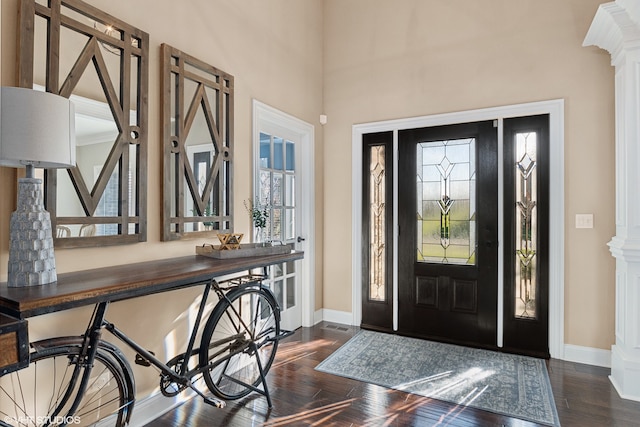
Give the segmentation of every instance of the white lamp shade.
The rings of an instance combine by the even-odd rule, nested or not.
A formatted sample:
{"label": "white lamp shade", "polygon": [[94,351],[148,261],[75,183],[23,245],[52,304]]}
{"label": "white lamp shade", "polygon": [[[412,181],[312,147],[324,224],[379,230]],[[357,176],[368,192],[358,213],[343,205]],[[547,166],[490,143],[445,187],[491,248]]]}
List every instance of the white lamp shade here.
{"label": "white lamp shade", "polygon": [[63,97],[50,93],[25,88],[9,87],[2,87],[0,95],[0,166],[24,167],[30,165],[41,168],[64,168],[75,166],[76,151],[75,134],[75,111],[71,101]]}

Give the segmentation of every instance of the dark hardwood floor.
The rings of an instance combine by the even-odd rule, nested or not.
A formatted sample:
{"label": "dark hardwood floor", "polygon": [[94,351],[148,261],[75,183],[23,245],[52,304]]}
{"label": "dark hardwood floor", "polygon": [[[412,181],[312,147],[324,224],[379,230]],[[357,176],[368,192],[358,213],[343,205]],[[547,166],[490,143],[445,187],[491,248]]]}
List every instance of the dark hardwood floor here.
{"label": "dark hardwood floor", "polygon": [[[532,427],[536,424],[483,411],[388,389],[315,371],[315,366],[338,348],[357,332],[357,328],[328,323],[322,323],[310,328],[301,328],[292,336],[281,342],[275,363],[267,376],[274,407],[269,411],[264,397],[255,392],[241,400],[227,402],[227,408],[219,409],[207,405],[199,398],[194,398],[149,424],[148,427],[181,426],[263,426],[267,427],[294,426],[503,426]],[[550,378],[560,420],[562,427],[579,426],[640,426],[640,403],[621,399],[608,379],[609,369],[551,359],[548,363]]]}

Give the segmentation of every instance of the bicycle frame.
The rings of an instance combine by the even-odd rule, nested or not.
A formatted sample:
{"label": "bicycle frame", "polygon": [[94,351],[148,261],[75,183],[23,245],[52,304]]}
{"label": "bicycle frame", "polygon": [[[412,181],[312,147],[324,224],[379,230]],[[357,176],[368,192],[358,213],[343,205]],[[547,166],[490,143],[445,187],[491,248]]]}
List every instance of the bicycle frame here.
{"label": "bicycle frame", "polygon": [[[227,362],[234,356],[245,351],[250,347],[252,351],[257,351],[258,347],[255,342],[250,341],[246,344],[231,351],[231,344],[246,337],[244,331],[216,341],[210,344],[210,348],[217,347],[222,347],[215,355],[228,354],[212,363],[202,366],[198,365],[194,369],[188,370],[188,360],[200,352],[200,348],[195,348],[195,343],[212,287],[220,300],[227,299],[226,292],[238,286],[257,286],[269,292],[272,292],[261,285],[262,276],[249,275],[247,281],[243,278],[231,280],[232,286],[225,288],[221,287],[215,279],[203,283],[204,289],[196,317],[185,352],[174,357],[167,362],[163,362],[150,352],[130,338],[113,324],[106,319],[106,312],[109,302],[101,302],[96,305],[87,329],[83,336],[81,358],[76,364],[72,376],[72,383],[77,384],[80,369],[84,368],[80,384],[71,407],[70,413],[75,412],[86,389],[97,350],[101,341],[102,329],[105,329],[136,352],[143,361],[154,366],[169,379],[180,386],[180,391],[186,388],[191,388],[209,404],[221,408],[225,406],[225,401],[212,397],[206,396],[190,383],[193,377],[207,370]],[[250,384],[240,383],[242,385],[265,396],[270,408],[272,405],[261,362],[257,357],[257,363],[261,378],[263,390]],[[63,398],[63,403],[68,402],[71,397],[73,387],[70,387]],[[292,333],[284,330],[276,339],[282,339]],[[177,370],[172,367],[177,365],[182,359],[182,363]],[[137,355],[136,360],[140,362]],[[239,381],[229,378],[233,381]]]}

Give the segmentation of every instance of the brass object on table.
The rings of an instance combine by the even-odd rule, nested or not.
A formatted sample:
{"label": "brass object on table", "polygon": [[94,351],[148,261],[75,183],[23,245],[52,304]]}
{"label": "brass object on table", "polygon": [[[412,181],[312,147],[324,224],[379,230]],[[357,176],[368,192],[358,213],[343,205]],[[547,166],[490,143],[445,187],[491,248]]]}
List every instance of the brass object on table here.
{"label": "brass object on table", "polygon": [[236,250],[240,248],[240,243],[243,237],[243,233],[218,233],[217,236],[221,244],[218,249],[223,250]]}

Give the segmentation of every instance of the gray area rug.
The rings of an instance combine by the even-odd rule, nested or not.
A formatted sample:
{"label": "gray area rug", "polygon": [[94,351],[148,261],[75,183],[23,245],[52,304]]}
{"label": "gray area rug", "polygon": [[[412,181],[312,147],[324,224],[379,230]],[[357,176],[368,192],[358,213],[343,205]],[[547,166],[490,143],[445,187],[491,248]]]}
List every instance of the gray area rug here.
{"label": "gray area rug", "polygon": [[316,370],[419,395],[552,426],[560,426],[545,362],[540,359],[440,343],[363,330],[318,365]]}

